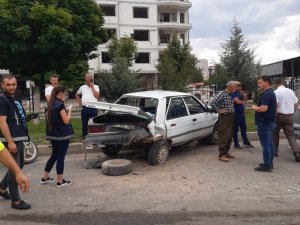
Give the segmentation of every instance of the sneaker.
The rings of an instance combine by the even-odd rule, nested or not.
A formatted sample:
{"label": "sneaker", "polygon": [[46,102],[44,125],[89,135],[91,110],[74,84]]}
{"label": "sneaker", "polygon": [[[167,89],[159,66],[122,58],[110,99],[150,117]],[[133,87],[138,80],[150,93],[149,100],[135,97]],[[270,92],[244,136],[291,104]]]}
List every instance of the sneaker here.
{"label": "sneaker", "polygon": [[234,145],[235,150],[236,149],[241,149],[239,150],[243,149],[240,145]]}
{"label": "sneaker", "polygon": [[242,147],[243,148],[254,148],[254,146],[250,143],[245,143],[247,144],[243,144]]}
{"label": "sneaker", "polygon": [[[264,167],[265,166],[264,163],[260,163],[259,165],[260,167]],[[274,166],[272,164],[271,169],[274,169]]]}
{"label": "sneaker", "polygon": [[10,193],[9,195],[8,191],[4,191],[6,192],[0,192],[0,196],[4,198],[5,199],[10,199]]}
{"label": "sneaker", "polygon": [[89,150],[93,149],[93,145],[88,145],[84,148],[87,150]]}
{"label": "sneaker", "polygon": [[71,181],[67,181],[63,179],[62,182],[62,183],[57,182],[56,187],[58,188],[70,185],[71,184],[73,183]]}
{"label": "sneaker", "polygon": [[254,170],[256,171],[263,172],[272,172],[272,171],[271,167],[262,166],[258,166],[260,167],[256,167]]}
{"label": "sneaker", "polygon": [[48,177],[47,179],[43,178],[41,178],[40,183],[43,184],[51,183],[55,180],[52,178]]}
{"label": "sneaker", "polygon": [[13,203],[12,201],[11,206],[12,208],[22,210],[30,209],[31,207],[31,205],[22,200],[21,200],[17,203]]}

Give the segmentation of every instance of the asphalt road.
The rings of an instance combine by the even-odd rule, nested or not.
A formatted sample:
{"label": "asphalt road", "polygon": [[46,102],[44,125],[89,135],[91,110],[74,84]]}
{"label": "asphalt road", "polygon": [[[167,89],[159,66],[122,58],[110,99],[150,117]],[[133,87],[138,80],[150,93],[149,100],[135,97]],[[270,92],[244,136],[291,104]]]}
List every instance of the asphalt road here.
{"label": "asphalt road", "polygon": [[[83,169],[83,154],[73,154],[67,155],[65,166],[65,177],[73,181],[72,185],[58,189],[54,184],[40,185],[39,183],[47,158],[46,156],[42,156],[34,163],[25,166],[24,171],[31,181],[31,191],[27,194],[22,194],[22,198],[32,204],[32,210],[20,211],[10,208],[10,201],[0,199],[0,225],[62,224],[69,225],[73,224],[130,225],[161,225],[165,224],[183,225],[214,224],[235,225],[262,224],[266,225],[283,224],[295,225],[300,223],[300,163],[296,163],[286,141],[282,140],[280,147],[280,155],[275,160],[273,172],[267,173],[257,172],[253,170],[262,160],[261,148],[258,142],[253,142],[256,148],[249,150],[238,150],[232,149],[231,153],[237,157],[228,163],[217,161],[217,146],[192,145],[171,154],[167,162],[163,165],[154,167],[149,165],[144,158],[133,158],[133,172],[126,175],[114,177],[102,175],[101,169]],[[100,154],[95,152],[89,156],[90,163],[95,162]],[[5,168],[0,165],[0,177],[4,174]]]}

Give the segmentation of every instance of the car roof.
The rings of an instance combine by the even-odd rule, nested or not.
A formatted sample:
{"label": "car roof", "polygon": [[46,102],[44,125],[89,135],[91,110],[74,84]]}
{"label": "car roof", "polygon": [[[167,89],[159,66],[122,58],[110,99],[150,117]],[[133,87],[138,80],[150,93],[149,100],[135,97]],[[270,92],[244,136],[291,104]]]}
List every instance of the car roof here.
{"label": "car roof", "polygon": [[125,94],[121,97],[127,96],[142,97],[146,97],[160,99],[167,97],[180,96],[190,96],[192,95],[187,93],[181,92],[172,91],[158,90],[154,90],[152,91],[144,91],[131,93]]}

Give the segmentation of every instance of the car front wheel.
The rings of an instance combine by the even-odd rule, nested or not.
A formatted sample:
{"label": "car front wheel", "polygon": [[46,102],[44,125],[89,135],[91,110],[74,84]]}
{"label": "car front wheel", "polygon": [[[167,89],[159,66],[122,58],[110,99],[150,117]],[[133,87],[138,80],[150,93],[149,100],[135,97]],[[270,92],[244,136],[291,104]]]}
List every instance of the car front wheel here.
{"label": "car front wheel", "polygon": [[154,165],[163,164],[167,159],[169,152],[169,145],[166,141],[160,140],[161,141],[154,142],[150,148],[148,156],[148,161],[150,165]]}

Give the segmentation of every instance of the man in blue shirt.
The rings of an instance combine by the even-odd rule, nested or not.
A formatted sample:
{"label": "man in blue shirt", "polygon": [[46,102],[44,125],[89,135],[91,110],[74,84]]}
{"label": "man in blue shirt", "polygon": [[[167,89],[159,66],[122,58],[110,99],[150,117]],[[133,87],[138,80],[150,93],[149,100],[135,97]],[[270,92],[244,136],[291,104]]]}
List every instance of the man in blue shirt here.
{"label": "man in blue shirt", "polygon": [[270,77],[264,75],[264,76],[259,77],[258,82],[258,87],[262,92],[261,96],[257,104],[251,107],[255,112],[255,123],[257,127],[257,133],[259,137],[260,142],[263,149],[263,158],[264,162],[259,164],[259,167],[254,168],[256,171],[265,172],[271,172],[273,168],[273,163],[274,151],[275,149],[273,143],[273,134],[275,130],[276,126],[276,108],[277,106],[276,97],[270,85]]}
{"label": "man in blue shirt", "polygon": [[[235,122],[233,134],[234,147],[237,149],[248,148],[252,148],[254,147],[250,142],[247,137],[247,133],[246,128],[247,130],[245,115],[245,108],[244,104],[247,99],[247,98],[246,94],[242,91],[241,87],[241,83],[238,81],[236,81],[236,91],[231,94],[232,101],[233,100],[235,112]],[[241,130],[241,135],[243,140],[243,144],[241,147],[238,140],[238,135],[239,127]]]}

